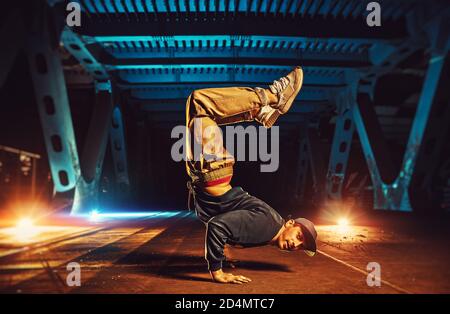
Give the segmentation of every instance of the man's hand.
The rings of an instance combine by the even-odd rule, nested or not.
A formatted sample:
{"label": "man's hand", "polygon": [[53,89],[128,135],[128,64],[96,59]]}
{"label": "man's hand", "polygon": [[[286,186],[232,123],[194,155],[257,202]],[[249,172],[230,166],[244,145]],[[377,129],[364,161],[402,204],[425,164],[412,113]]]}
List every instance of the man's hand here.
{"label": "man's hand", "polygon": [[216,271],[212,271],[211,274],[212,277],[215,282],[224,283],[228,283],[241,284],[251,282],[251,279],[244,276],[238,275],[236,276],[230,273],[225,273],[220,269]]}

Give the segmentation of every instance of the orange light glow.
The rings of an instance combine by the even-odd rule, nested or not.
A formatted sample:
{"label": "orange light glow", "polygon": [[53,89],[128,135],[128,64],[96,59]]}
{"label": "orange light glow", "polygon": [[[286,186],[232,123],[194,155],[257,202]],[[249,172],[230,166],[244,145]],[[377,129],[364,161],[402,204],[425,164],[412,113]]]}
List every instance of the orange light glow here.
{"label": "orange light glow", "polygon": [[339,218],[337,222],[338,226],[343,227],[347,227],[349,226],[349,222],[347,218]]}
{"label": "orange light glow", "polygon": [[340,217],[337,221],[337,231],[340,233],[346,233],[351,229],[350,225],[350,221],[345,217]]}
{"label": "orange light glow", "polygon": [[18,221],[16,225],[12,230],[12,232],[14,236],[18,241],[23,242],[27,242],[38,235],[39,233],[39,229],[34,223],[32,219],[28,218],[23,218]]}

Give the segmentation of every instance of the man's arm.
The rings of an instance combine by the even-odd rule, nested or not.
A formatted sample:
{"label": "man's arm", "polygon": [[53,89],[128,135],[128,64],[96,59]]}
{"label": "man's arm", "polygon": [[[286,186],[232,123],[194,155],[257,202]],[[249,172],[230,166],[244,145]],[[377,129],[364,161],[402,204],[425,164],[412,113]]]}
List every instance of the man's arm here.
{"label": "man's arm", "polygon": [[231,231],[226,224],[226,214],[222,214],[211,219],[207,224],[205,250],[206,248],[206,259],[208,263],[208,267],[211,275],[214,281],[222,283],[231,283],[242,284],[251,281],[249,278],[238,275],[236,276],[230,273],[226,273],[222,271],[222,263],[225,258],[224,253],[224,247],[228,239],[231,235]]}

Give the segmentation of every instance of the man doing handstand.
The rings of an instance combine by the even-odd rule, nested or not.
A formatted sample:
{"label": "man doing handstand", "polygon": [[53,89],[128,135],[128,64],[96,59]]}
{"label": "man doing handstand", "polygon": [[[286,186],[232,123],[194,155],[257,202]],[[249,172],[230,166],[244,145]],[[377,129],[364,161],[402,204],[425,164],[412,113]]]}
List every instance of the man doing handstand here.
{"label": "man doing handstand", "polygon": [[[310,256],[315,255],[317,234],[312,222],[304,218],[290,219],[285,220],[271,207],[260,199],[250,195],[240,187],[232,187],[230,183],[233,173],[234,158],[225,148],[207,144],[217,135],[208,131],[221,125],[246,121],[256,121],[269,128],[274,124],[278,117],[289,110],[303,83],[303,70],[297,66],[286,76],[274,81],[267,89],[246,87],[213,88],[196,90],[188,97],[186,108],[186,124],[188,131],[187,171],[192,180],[187,183],[194,205],[196,214],[206,226],[205,255],[210,273],[214,281],[222,283],[246,283],[252,280],[246,277],[223,272],[222,265],[225,259],[224,250],[225,244],[247,247],[267,245],[273,245],[282,250],[303,250]],[[192,145],[199,145],[204,148],[198,153]]]}

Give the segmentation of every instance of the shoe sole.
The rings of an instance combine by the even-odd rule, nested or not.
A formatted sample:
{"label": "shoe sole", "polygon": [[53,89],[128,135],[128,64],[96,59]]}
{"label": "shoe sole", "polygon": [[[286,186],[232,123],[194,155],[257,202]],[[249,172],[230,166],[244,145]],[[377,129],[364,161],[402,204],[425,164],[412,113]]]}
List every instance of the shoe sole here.
{"label": "shoe sole", "polygon": [[265,122],[264,127],[269,128],[273,126],[281,114],[277,111],[279,110],[274,110],[273,112]]}

